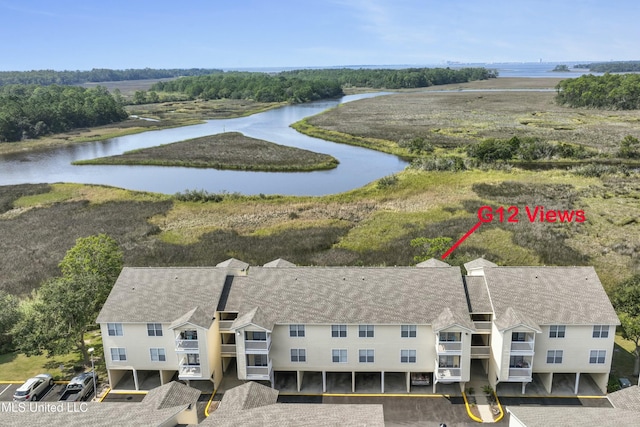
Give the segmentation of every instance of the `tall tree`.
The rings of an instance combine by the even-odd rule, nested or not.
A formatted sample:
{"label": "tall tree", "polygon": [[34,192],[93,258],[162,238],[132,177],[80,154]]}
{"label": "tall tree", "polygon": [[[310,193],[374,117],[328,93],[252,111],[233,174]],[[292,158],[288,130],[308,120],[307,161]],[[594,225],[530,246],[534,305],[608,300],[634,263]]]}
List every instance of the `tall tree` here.
{"label": "tall tree", "polygon": [[20,318],[19,303],[18,298],[13,295],[9,294],[5,290],[0,290],[0,352],[5,352],[10,350],[12,341],[10,331]]}
{"label": "tall tree", "polygon": [[640,375],[640,274],[636,274],[619,285],[614,292],[612,300],[621,322],[621,330],[623,338],[630,340],[635,344],[634,357],[635,355],[634,370],[634,375]]}

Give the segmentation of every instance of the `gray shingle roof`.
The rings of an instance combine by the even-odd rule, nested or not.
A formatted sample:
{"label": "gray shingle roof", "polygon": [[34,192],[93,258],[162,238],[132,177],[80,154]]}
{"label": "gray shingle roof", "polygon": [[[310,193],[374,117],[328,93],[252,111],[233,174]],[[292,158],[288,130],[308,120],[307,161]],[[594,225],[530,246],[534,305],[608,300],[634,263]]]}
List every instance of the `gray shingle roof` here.
{"label": "gray shingle roof", "polygon": [[483,267],[497,267],[498,265],[494,263],[483,258],[478,258],[476,259],[471,261],[464,264],[465,269],[468,271],[475,269],[477,269]]}
{"label": "gray shingle roof", "polygon": [[243,327],[249,324],[253,324],[268,330],[272,332],[274,324],[272,319],[266,319],[259,307],[255,307],[247,313],[241,315],[235,319],[231,326],[231,329],[235,329]]}
{"label": "gray shingle roof", "polygon": [[443,261],[433,258],[431,258],[427,260],[416,264],[416,267],[424,268],[439,267],[450,267],[450,265]]}
{"label": "gray shingle roof", "polygon": [[496,267],[484,269],[484,273],[495,311],[496,320],[504,315],[509,306],[538,325],[559,324],[606,324],[610,325],[619,324],[617,316],[593,267]]}
{"label": "gray shingle roof", "polygon": [[215,412],[233,412],[251,409],[265,406],[275,404],[279,394],[278,390],[274,389],[252,381],[249,381],[242,385],[232,388],[225,392],[218,408]]}
{"label": "gray shingle roof", "polygon": [[558,407],[552,406],[540,407],[514,406],[506,408],[508,411],[519,420],[527,427],[569,426],[574,427],[612,426],[621,427],[631,427],[638,426],[637,413],[630,411],[614,408],[578,407]]}
{"label": "gray shingle roof", "polygon": [[496,318],[494,323],[499,330],[502,331],[513,328],[519,326],[525,326],[534,330],[538,332],[542,332],[537,324],[525,315],[516,310],[509,306],[501,316]]}
{"label": "gray shingle roof", "polygon": [[492,313],[493,310],[484,277],[482,276],[465,276],[465,282],[470,305],[470,311],[473,313]]}
{"label": "gray shingle roof", "polygon": [[384,427],[384,417],[382,405],[366,404],[298,404],[289,403],[285,404],[275,404],[239,412],[215,411],[198,426],[235,427],[240,426],[249,427],[279,426],[287,427]]}
{"label": "gray shingle roof", "polygon": [[274,323],[313,323],[326,324],[340,322],[350,324],[366,323],[371,324],[431,324],[444,308],[448,307],[456,314],[469,316],[459,267],[435,268],[393,267],[298,267],[280,269],[252,267],[249,275],[234,278],[225,309],[227,311],[237,311],[242,315],[259,306],[266,319]]}
{"label": "gray shingle roof", "polygon": [[608,400],[612,403],[614,407],[622,409],[631,410],[638,412],[640,412],[640,387],[636,386],[632,386],[627,388],[608,394]]}
{"label": "gray shingle roof", "polygon": [[150,322],[171,323],[195,308],[200,307],[206,317],[213,319],[227,272],[225,268],[138,268],[124,267],[97,319],[97,323],[110,322]]}
{"label": "gray shingle roof", "polygon": [[434,332],[438,332],[449,327],[456,325],[461,326],[470,330],[471,331],[475,331],[475,327],[469,318],[468,314],[464,315],[459,313],[455,313],[450,310],[449,307],[445,307],[437,318],[433,321],[432,326]]}
{"label": "gray shingle roof", "polygon": [[245,270],[249,267],[249,264],[243,261],[234,258],[230,258],[217,264],[216,267],[220,267],[236,269]]}
{"label": "gray shingle roof", "polygon": [[264,267],[276,267],[280,268],[287,267],[296,267],[296,264],[290,262],[281,258],[272,261],[265,264],[264,263]]}
{"label": "gray shingle roof", "polygon": [[188,323],[208,329],[213,321],[213,320],[202,308],[198,306],[189,311],[179,318],[170,324],[169,328],[175,328],[183,324]]}
{"label": "gray shingle roof", "polygon": [[141,402],[155,409],[162,409],[176,407],[183,407],[195,404],[201,394],[201,391],[175,381],[173,381],[151,390],[147,394]]}

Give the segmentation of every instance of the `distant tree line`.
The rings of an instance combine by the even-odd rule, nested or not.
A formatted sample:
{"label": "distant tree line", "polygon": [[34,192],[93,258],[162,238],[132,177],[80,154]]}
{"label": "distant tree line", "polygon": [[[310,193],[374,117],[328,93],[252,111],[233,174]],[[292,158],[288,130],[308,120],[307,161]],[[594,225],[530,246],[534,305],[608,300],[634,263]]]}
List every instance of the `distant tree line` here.
{"label": "distant tree line", "polygon": [[573,68],[581,68],[588,69],[592,72],[609,73],[639,72],[640,72],[640,61],[618,61],[616,62],[593,63],[585,64],[578,64]]}
{"label": "distant tree line", "polygon": [[142,69],[126,69],[122,70],[104,69],[93,69],[89,71],[64,71],[44,70],[22,71],[0,71],[0,86],[12,84],[28,84],[49,85],[54,84],[65,85],[80,84],[88,82],[97,82],[150,79],[169,78],[183,76],[196,76],[222,72],[222,70],[216,69],[203,69],[199,68],[185,69],[157,69],[146,68]]}
{"label": "distant tree line", "polygon": [[301,103],[329,97],[341,96],[343,87],[361,87],[394,89],[407,88],[417,88],[452,83],[458,83],[497,77],[497,72],[481,68],[465,68],[456,70],[448,68],[412,68],[408,69],[328,69],[287,71],[275,74],[240,72],[228,72],[203,76],[183,78],[166,82],[158,82],[150,90],[161,92],[180,92],[186,94],[191,98],[210,99],[250,99],[260,102],[284,102]]}
{"label": "distant tree line", "polygon": [[26,85],[11,85],[0,87],[0,142],[11,142],[40,136],[52,133],[57,133],[80,127],[97,126],[124,120],[128,115],[124,109],[109,93],[105,88],[99,86],[90,90],[76,86],[66,86],[52,85],[48,86]]}
{"label": "distant tree line", "polygon": [[600,76],[596,76],[589,74],[573,79],[562,80],[556,87],[557,91],[556,100],[559,104],[574,107],[629,110],[634,109],[640,109],[640,74],[607,74]]}

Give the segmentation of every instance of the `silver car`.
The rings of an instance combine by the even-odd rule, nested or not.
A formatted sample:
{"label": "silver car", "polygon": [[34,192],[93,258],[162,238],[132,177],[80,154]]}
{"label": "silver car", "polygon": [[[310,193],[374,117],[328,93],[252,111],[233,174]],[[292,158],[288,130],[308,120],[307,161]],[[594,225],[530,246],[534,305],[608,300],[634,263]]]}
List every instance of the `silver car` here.
{"label": "silver car", "polygon": [[49,387],[53,385],[53,377],[49,374],[39,374],[34,377],[29,379],[17,389],[13,396],[14,401],[33,401],[38,400]]}

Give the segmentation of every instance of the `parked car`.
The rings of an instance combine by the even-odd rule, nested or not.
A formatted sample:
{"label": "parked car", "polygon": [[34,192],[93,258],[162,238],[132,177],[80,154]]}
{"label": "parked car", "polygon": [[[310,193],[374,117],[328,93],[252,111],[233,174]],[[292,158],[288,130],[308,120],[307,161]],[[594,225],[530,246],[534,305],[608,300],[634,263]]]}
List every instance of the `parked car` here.
{"label": "parked car", "polygon": [[66,387],[59,401],[75,401],[86,400],[94,390],[94,374],[96,384],[98,380],[97,374],[92,371],[89,372],[85,372],[73,378]]}
{"label": "parked car", "polygon": [[49,387],[53,385],[53,377],[49,374],[39,374],[34,377],[29,379],[17,389],[13,396],[14,401],[34,401],[39,399]]}
{"label": "parked car", "polygon": [[619,383],[622,389],[623,388],[627,388],[631,386],[632,385],[629,379],[625,378],[619,378]]}

